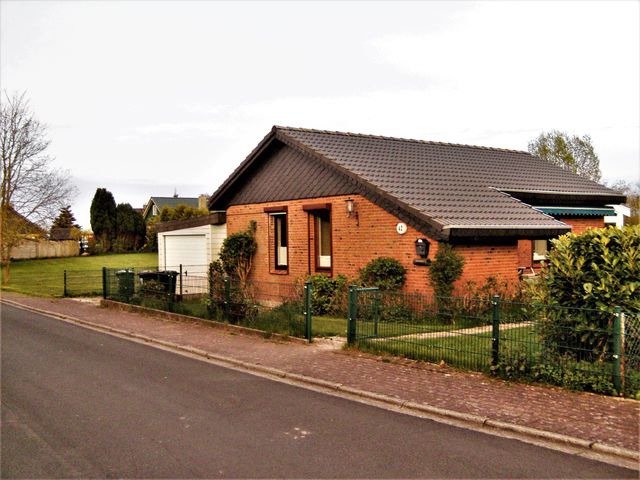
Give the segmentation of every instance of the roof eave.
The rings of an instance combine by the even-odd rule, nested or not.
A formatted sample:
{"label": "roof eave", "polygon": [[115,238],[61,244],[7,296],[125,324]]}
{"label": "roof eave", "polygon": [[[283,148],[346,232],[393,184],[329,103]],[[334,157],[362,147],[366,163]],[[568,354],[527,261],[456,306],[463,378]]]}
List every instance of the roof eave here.
{"label": "roof eave", "polygon": [[517,225],[447,225],[442,229],[447,232],[450,239],[499,238],[505,237],[519,239],[542,239],[556,237],[570,232],[572,228],[568,225],[549,226],[543,225],[533,226]]}

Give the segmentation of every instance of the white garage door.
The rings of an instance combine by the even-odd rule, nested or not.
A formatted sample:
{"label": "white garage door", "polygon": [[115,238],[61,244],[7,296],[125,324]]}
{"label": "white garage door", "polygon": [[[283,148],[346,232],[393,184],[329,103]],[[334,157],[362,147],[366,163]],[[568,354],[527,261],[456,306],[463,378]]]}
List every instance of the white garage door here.
{"label": "white garage door", "polygon": [[205,235],[193,234],[195,235],[164,235],[164,246],[165,268],[169,270],[179,271],[181,265],[183,266],[182,271],[182,277],[177,279],[177,290],[184,295],[206,293],[207,289],[207,262],[206,239]]}
{"label": "white garage door", "polygon": [[206,242],[206,238],[204,234],[198,235],[164,235],[164,244],[165,268],[172,270],[178,270],[180,265],[194,267],[201,267],[202,271],[206,272],[207,259]]}

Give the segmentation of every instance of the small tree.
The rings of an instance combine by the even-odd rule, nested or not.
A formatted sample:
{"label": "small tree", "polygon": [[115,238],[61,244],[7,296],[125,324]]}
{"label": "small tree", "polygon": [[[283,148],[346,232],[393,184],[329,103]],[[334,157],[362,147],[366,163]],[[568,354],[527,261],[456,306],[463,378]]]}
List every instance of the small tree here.
{"label": "small tree", "polygon": [[52,228],[71,228],[80,229],[81,227],[76,223],[76,219],[71,211],[71,207],[72,206],[68,205],[60,209],[60,212],[52,224]]}
{"label": "small tree", "polygon": [[98,188],[93,198],[90,209],[90,220],[92,229],[96,238],[101,244],[101,249],[106,252],[111,250],[111,242],[116,234],[116,204],[112,193],[104,188]]}
{"label": "small tree", "polygon": [[247,231],[235,233],[229,236],[224,240],[220,252],[220,258],[227,274],[232,275],[237,277],[240,283],[240,286],[243,290],[252,267],[252,260],[257,248],[257,244],[255,238],[256,223],[252,220]]}
{"label": "small tree", "polygon": [[10,97],[5,91],[0,99],[0,159],[2,171],[2,178],[0,186],[0,262],[3,266],[3,280],[9,282],[11,250],[17,243],[27,227],[36,224],[42,227],[51,222],[60,208],[64,206],[77,190],[70,182],[69,173],[52,168],[53,159],[45,153],[50,143],[47,137],[46,127],[38,121],[29,106],[24,94],[15,94]]}
{"label": "small tree", "polygon": [[443,243],[439,246],[438,251],[430,267],[429,272],[431,282],[437,297],[451,297],[453,293],[455,281],[459,279],[462,274],[464,266],[464,258],[454,250],[450,244]]}
{"label": "small tree", "polygon": [[145,235],[145,230],[144,221],[142,215],[134,210],[130,204],[126,203],[120,203],[116,208],[116,249],[120,251],[131,251],[136,250],[140,247]]}

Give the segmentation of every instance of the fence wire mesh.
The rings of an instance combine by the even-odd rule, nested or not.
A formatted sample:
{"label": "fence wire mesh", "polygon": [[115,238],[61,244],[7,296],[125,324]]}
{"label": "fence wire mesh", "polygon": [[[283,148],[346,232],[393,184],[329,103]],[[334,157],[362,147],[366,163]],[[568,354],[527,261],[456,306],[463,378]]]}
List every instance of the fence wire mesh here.
{"label": "fence wire mesh", "polygon": [[213,272],[210,278],[210,297],[209,302],[212,316],[226,320],[231,323],[260,330],[269,333],[276,333],[298,337],[307,337],[307,327],[305,321],[305,308],[303,294],[303,288],[295,284],[276,282],[243,282]]}
{"label": "fence wire mesh", "polygon": [[209,271],[209,266],[191,266],[181,265],[177,269],[159,271],[157,267],[139,268],[105,269],[105,298],[130,304],[226,322],[260,330],[268,334],[275,333],[300,337],[307,337],[302,288],[292,284],[272,282],[257,282],[243,283],[213,270]]}
{"label": "fence wire mesh", "polygon": [[[571,388],[612,394],[622,392],[633,396],[640,391],[640,346],[638,317],[621,315],[620,334],[615,331],[616,313],[593,310],[508,302],[502,302],[498,299],[440,298],[419,294],[358,288],[353,298],[350,316],[353,330],[352,341],[361,348],[436,363],[442,362],[457,367],[480,371],[490,371],[506,378],[515,378],[561,385]],[[621,345],[616,347],[616,337]]]}

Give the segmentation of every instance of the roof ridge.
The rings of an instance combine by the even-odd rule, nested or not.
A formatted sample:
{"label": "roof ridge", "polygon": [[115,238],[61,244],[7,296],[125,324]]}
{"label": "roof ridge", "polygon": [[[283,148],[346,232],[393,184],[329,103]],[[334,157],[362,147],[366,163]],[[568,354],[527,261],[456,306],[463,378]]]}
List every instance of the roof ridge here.
{"label": "roof ridge", "polygon": [[339,135],[350,137],[360,137],[414,143],[458,147],[471,148],[483,150],[516,153],[523,153],[528,155],[532,155],[528,152],[523,150],[510,149],[495,147],[490,147],[475,145],[446,142],[432,141],[399,137],[393,137],[381,135],[347,132],[326,130],[274,125],[273,129],[280,130],[287,130],[312,133]]}

